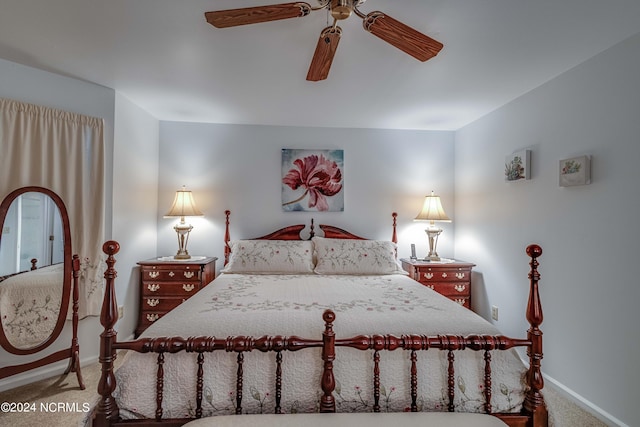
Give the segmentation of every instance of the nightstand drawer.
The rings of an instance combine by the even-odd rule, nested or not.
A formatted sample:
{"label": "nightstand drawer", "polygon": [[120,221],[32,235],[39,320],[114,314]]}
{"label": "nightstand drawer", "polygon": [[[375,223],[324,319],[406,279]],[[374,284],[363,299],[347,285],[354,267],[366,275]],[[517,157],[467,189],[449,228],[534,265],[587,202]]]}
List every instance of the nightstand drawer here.
{"label": "nightstand drawer", "polygon": [[142,307],[143,311],[147,312],[156,311],[167,312],[173,309],[188,299],[188,297],[182,298],[165,298],[143,297],[142,300]]}
{"label": "nightstand drawer", "polygon": [[182,296],[189,297],[197,292],[200,288],[200,283],[196,282],[178,282],[180,283],[153,282],[143,281],[142,296]]}
{"label": "nightstand drawer", "polygon": [[423,267],[418,267],[416,270],[414,279],[426,284],[431,281],[436,281],[440,282],[445,281],[470,281],[470,268],[445,268]]}
{"label": "nightstand drawer", "polygon": [[470,298],[468,297],[456,297],[450,296],[448,298],[459,304],[468,309],[471,309],[470,302]]}
{"label": "nightstand drawer", "polygon": [[434,282],[432,283],[422,283],[426,286],[445,296],[454,297],[458,296],[463,297],[468,297],[470,294],[470,284],[467,282]]}
{"label": "nightstand drawer", "polygon": [[145,312],[143,316],[140,318],[138,327],[141,331],[136,333],[138,335],[148,327],[160,318],[164,316],[167,313],[157,312]]}
{"label": "nightstand drawer", "polygon": [[181,281],[187,281],[200,282],[200,266],[186,266],[180,269],[172,268],[150,267],[141,267],[142,281],[174,281],[172,282]]}

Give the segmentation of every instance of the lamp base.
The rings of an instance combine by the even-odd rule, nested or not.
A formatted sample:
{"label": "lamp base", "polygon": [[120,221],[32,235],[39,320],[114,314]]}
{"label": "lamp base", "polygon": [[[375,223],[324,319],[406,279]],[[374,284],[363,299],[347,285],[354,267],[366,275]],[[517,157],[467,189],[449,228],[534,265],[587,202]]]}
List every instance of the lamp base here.
{"label": "lamp base", "polygon": [[172,258],[177,259],[190,259],[191,257],[191,255],[187,253],[181,253],[179,252]]}
{"label": "lamp base", "polygon": [[186,259],[190,259],[191,257],[186,248],[188,241],[189,233],[193,228],[191,225],[184,222],[184,218],[182,218],[180,223],[175,225],[174,228],[177,234],[179,247],[178,251],[174,257],[174,259],[179,259],[183,260]]}
{"label": "lamp base", "polygon": [[436,250],[437,243],[438,239],[438,236],[442,233],[443,229],[432,227],[428,227],[425,231],[428,237],[429,245],[429,254],[424,258],[433,261],[440,261],[441,259],[438,254]]}

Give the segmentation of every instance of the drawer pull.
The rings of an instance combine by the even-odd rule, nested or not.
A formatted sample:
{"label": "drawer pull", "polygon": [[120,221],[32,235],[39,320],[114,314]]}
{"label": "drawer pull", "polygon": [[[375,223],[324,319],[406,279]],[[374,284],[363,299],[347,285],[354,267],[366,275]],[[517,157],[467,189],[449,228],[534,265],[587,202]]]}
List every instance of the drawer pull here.
{"label": "drawer pull", "polygon": [[147,289],[152,292],[156,292],[160,289],[160,285],[158,284],[148,284]]}
{"label": "drawer pull", "polygon": [[442,278],[446,278],[447,277],[447,273],[445,272],[442,273]]}
{"label": "drawer pull", "polygon": [[176,274],[172,271],[170,273],[169,271],[169,276],[172,277]]}
{"label": "drawer pull", "polygon": [[154,313],[152,314],[148,314],[146,315],[146,319],[151,322],[158,320],[159,316],[159,315]]}
{"label": "drawer pull", "polygon": [[426,285],[426,287],[431,288],[429,289],[435,290],[435,286],[433,285]]}
{"label": "drawer pull", "polygon": [[147,299],[147,305],[154,307],[160,303],[159,299]]}
{"label": "drawer pull", "polygon": [[464,292],[466,289],[466,285],[462,284],[458,284],[454,286],[454,289],[459,292]]}
{"label": "drawer pull", "polygon": [[429,280],[433,278],[434,274],[433,276],[433,273],[424,273],[424,277]]}
{"label": "drawer pull", "polygon": [[154,279],[158,277],[159,277],[160,273],[161,272],[155,271],[149,271],[148,274],[150,278]]}
{"label": "drawer pull", "polygon": [[187,292],[191,292],[195,287],[195,285],[191,284],[183,284],[182,289]]}
{"label": "drawer pull", "polygon": [[459,304],[463,306],[464,306],[465,302],[465,299],[463,298],[455,298],[452,300]]}
{"label": "drawer pull", "polygon": [[188,278],[189,279],[194,277],[195,273],[191,271],[185,271],[183,272],[185,277],[186,278]]}
{"label": "drawer pull", "polygon": [[457,279],[464,279],[465,275],[465,273],[456,273],[455,275]]}

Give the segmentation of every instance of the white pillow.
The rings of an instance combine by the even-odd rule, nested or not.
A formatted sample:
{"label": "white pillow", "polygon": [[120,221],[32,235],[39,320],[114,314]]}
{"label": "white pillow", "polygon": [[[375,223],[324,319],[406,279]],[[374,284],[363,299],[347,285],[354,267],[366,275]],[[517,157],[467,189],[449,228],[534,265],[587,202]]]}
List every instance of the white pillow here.
{"label": "white pillow", "polygon": [[352,274],[356,275],[407,274],[401,267],[396,258],[396,245],[390,241],[343,239],[333,239],[318,237],[312,237],[316,259],[316,265],[314,272],[318,274]]}
{"label": "white pillow", "polygon": [[313,245],[311,241],[286,240],[239,240],[228,243],[231,250],[229,262],[221,271],[224,273],[276,274],[280,273],[291,274],[308,274],[313,273],[314,266],[313,259]]}

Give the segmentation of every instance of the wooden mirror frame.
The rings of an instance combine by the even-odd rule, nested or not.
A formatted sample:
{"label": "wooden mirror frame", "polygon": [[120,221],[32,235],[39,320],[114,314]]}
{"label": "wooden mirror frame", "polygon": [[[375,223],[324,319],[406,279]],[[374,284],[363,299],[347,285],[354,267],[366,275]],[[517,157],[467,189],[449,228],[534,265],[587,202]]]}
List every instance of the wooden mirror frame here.
{"label": "wooden mirror frame", "polygon": [[53,200],[57,207],[61,216],[62,230],[64,245],[64,256],[63,285],[60,308],[55,326],[51,334],[42,342],[34,347],[24,348],[15,347],[7,338],[0,322],[0,346],[10,353],[20,355],[33,354],[43,350],[53,343],[59,336],[64,326],[66,319],[71,295],[72,273],[72,262],[71,245],[70,224],[68,214],[64,203],[58,195],[49,189],[41,187],[31,186],[17,189],[10,193],[0,204],[0,245],[1,243],[1,234],[8,211],[13,202],[20,196],[26,193],[34,192],[44,194],[48,196]]}
{"label": "wooden mirror frame", "polygon": [[80,370],[79,357],[79,347],[77,335],[78,321],[78,290],[77,286],[80,264],[78,255],[72,255],[70,223],[67,209],[61,197],[51,190],[43,187],[33,186],[27,186],[15,190],[6,196],[0,204],[0,234],[3,227],[10,206],[20,195],[31,192],[41,193],[50,197],[56,205],[60,213],[64,243],[63,287],[59,314],[52,333],[42,342],[35,346],[27,348],[18,348],[11,344],[7,338],[0,323],[0,346],[9,353],[20,355],[26,355],[35,354],[45,349],[55,342],[60,335],[65,325],[70,301],[73,295],[72,342],[70,347],[56,352],[38,360],[24,364],[4,367],[0,368],[0,379],[30,370],[51,363],[70,358],[70,363],[65,373],[76,372],[81,390],[85,388],[83,382]]}

